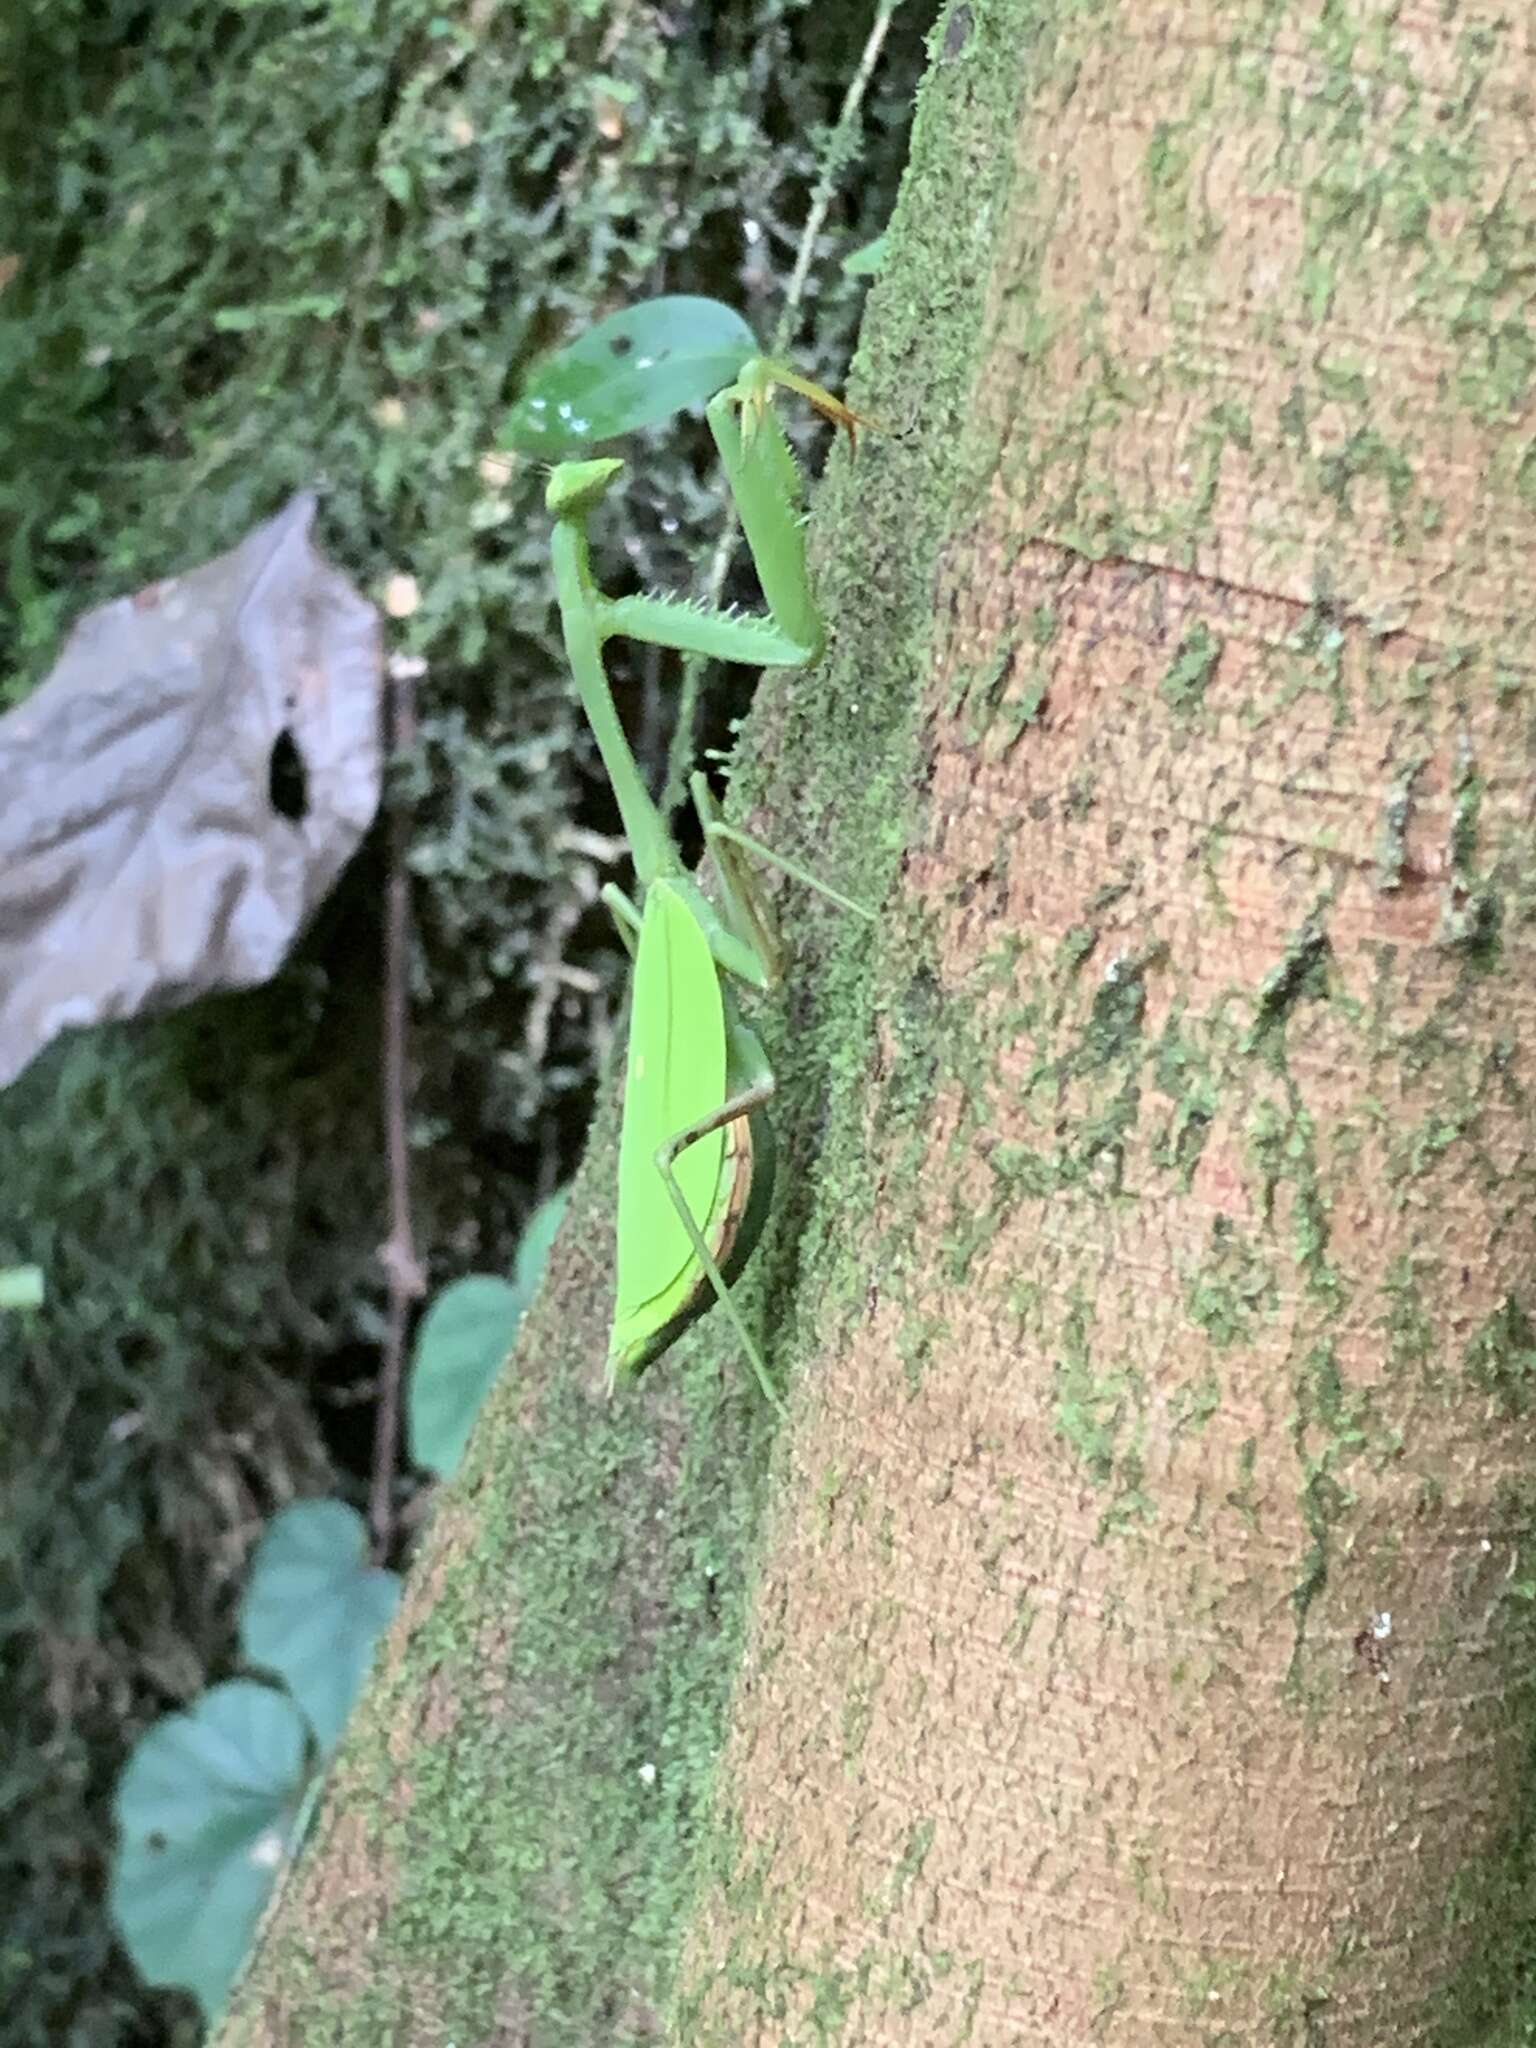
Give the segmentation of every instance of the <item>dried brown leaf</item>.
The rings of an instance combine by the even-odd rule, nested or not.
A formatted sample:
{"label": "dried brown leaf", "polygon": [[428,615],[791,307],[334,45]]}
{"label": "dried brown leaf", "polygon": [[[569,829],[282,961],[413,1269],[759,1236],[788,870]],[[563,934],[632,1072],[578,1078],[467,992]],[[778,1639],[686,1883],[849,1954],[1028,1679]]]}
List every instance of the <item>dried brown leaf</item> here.
{"label": "dried brown leaf", "polygon": [[[253,986],[271,977],[356,846],[378,807],[381,776],[379,614],[310,543],[315,498],[305,493],[219,558],[84,615],[44,684],[0,722],[0,1087],[10,1082],[60,1031],[186,1002],[210,990]],[[274,762],[288,766],[289,800],[274,806]]]}

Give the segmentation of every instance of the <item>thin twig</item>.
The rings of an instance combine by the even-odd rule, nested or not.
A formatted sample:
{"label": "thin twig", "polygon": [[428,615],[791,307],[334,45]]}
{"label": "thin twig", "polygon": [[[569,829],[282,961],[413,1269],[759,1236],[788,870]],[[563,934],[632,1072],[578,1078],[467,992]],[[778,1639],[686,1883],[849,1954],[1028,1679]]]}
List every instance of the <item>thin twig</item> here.
{"label": "thin twig", "polygon": [[[425,1280],[415,1248],[410,1185],[409,965],[411,929],[409,868],[410,819],[404,804],[396,803],[390,815],[385,903],[382,1007],[382,1103],[389,1195],[390,1232],[380,1253],[388,1285],[388,1312],[378,1385],[369,1516],[374,1562],[386,1560],[393,1540],[393,1483],[397,1464],[401,1384],[411,1306],[425,1292]],[[416,740],[415,681],[420,665],[407,657],[391,665],[391,754],[397,761],[410,753]]]}
{"label": "thin twig", "polygon": [[[846,142],[857,120],[894,13],[903,0],[881,0],[856,71],[845,93],[837,121],[823,153],[822,166],[799,241],[796,260],[769,352],[776,357],[783,354],[791,341],[818,240],[844,167]],[[661,807],[665,815],[680,801],[694,757],[694,729],[700,685],[706,663],[701,656],[688,656],[684,662]],[[711,610],[719,606],[739,536],[739,523],[732,512],[716,544],[701,602]]]}
{"label": "thin twig", "polygon": [[825,152],[822,169],[801,237],[795,266],[775,333],[771,353],[777,357],[789,346],[816,245],[844,165],[846,139],[855,123],[899,0],[882,0]]}

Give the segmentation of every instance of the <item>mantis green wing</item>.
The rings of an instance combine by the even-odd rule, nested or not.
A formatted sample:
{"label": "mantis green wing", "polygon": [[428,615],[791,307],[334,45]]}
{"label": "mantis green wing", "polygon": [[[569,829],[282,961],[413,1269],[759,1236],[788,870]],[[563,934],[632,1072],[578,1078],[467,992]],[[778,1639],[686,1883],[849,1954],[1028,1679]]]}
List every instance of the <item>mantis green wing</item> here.
{"label": "mantis green wing", "polygon": [[[639,1371],[659,1338],[689,1306],[697,1289],[699,1270],[692,1243],[657,1171],[657,1155],[679,1134],[717,1110],[727,1095],[727,1036],[718,972],[703,931],[676,889],[660,880],[646,894],[635,967],[619,1166],[617,1295],[610,1356],[615,1378]],[[706,1244],[716,1240],[729,1134],[716,1128],[678,1155],[674,1169],[684,1200]]]}

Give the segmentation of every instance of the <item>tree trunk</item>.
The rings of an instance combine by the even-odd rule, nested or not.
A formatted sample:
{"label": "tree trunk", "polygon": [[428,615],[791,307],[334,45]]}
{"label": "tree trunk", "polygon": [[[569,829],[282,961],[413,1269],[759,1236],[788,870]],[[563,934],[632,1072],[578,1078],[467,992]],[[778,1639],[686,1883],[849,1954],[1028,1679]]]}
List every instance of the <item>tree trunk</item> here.
{"label": "tree trunk", "polygon": [[885,425],[830,484],[817,521],[834,656],[753,714],[753,828],[889,910],[878,944],[793,893],[797,971],[770,1032],[786,1083],[780,1219],[743,1294],[795,1389],[760,1530],[763,1423],[719,1316],[624,1403],[599,1398],[612,1131],[600,1133],[541,1309],[434,1530],[321,1826],[228,2033],[240,2041],[641,2042],[722,2043],[1470,2043],[1488,2038],[1522,1969],[1536,1333],[1532,1318],[1532,758],[1528,502],[1529,32],[1362,0],[1110,10],[1069,0],[977,0],[941,24],[864,369],[869,408]]}

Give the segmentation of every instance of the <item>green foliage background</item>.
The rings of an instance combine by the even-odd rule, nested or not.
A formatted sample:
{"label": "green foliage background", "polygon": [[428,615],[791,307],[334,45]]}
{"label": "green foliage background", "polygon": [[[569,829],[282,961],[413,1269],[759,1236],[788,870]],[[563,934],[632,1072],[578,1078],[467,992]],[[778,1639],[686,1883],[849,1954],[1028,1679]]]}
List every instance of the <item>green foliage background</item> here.
{"label": "green foliage background", "polygon": [[[0,709],[44,674],[80,609],[216,553],[300,486],[324,483],[323,544],[368,590],[409,572],[421,602],[391,643],[422,658],[420,745],[392,786],[410,816],[417,891],[418,1222],[434,1280],[507,1264],[523,1218],[574,1159],[620,971],[594,896],[610,857],[569,832],[617,829],[556,653],[536,477],[484,462],[530,356],[615,305],[665,289],[713,293],[772,331],[816,169],[873,11],[755,0],[649,8],[584,0],[473,0],[450,12],[421,0],[273,0],[229,6],[120,0],[13,0],[0,14],[0,167],[12,240],[0,248]],[[383,1305],[376,1046],[379,848],[376,834],[278,983],[183,1015],[59,1044],[0,1101],[0,1260],[40,1260],[52,1292],[42,1317],[0,1325],[0,1719],[10,1736],[0,1763],[0,2048],[92,2048],[194,2038],[181,2002],[145,1995],[114,1951],[101,1903],[110,1788],[126,1747],[145,1724],[228,1671],[243,1563],[273,1507],[361,1468],[364,1406]],[[814,269],[796,355],[829,381],[842,375],[864,291],[839,262],[882,227],[894,195],[930,5],[901,13]],[[718,532],[719,504],[701,427],[687,425],[638,447],[607,574],[682,588]],[[668,737],[667,671],[645,663],[618,683],[641,749],[657,764]]]}

